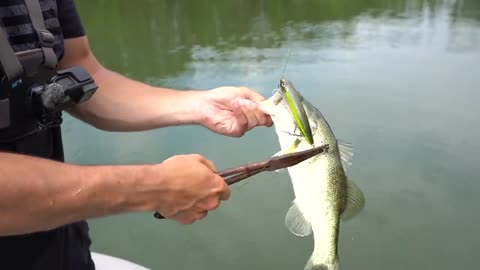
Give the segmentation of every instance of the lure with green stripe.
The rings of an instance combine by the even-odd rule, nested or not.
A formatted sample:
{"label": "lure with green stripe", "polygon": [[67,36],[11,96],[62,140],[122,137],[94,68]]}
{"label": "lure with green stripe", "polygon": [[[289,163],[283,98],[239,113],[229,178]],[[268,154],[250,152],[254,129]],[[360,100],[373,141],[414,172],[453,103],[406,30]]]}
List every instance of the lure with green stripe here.
{"label": "lure with green stripe", "polygon": [[284,79],[280,79],[280,88],[281,92],[286,100],[297,127],[299,128],[302,135],[310,145],[314,144],[312,131],[309,123],[307,115],[303,106],[302,97],[298,93],[298,92],[294,87],[291,81]]}

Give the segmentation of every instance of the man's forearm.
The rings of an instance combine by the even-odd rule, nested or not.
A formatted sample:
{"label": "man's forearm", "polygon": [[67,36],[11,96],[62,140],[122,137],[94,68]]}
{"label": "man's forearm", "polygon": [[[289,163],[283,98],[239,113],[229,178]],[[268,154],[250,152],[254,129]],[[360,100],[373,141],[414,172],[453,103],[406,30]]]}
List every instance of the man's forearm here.
{"label": "man's forearm", "polygon": [[200,121],[198,113],[198,103],[195,102],[196,93],[191,91],[181,91],[170,89],[152,87],[143,83],[132,80],[119,74],[101,67],[93,74],[96,82],[99,88],[92,98],[84,104],[79,105],[78,108],[72,111],[73,115],[90,124],[100,129],[112,131],[128,131],[147,130],[167,126],[189,124],[195,124]]}
{"label": "man's forearm", "polygon": [[43,159],[14,154],[0,153],[0,235],[20,234],[51,229],[61,225],[88,218],[114,214],[143,207],[140,203],[135,201],[131,181],[135,181],[135,177],[138,167],[130,166],[117,166],[114,171],[110,166],[79,166],[66,164]]}
{"label": "man's forearm", "polygon": [[197,98],[200,91],[179,91],[171,89],[153,87],[126,77],[103,67],[97,60],[89,48],[87,38],[83,37],[65,40],[65,56],[59,64],[59,68],[65,68],[80,65],[89,71],[99,88],[95,94],[86,102],[69,111],[76,117],[100,129],[114,131],[126,131],[145,130],[174,125],[195,124],[201,122],[201,106]]}

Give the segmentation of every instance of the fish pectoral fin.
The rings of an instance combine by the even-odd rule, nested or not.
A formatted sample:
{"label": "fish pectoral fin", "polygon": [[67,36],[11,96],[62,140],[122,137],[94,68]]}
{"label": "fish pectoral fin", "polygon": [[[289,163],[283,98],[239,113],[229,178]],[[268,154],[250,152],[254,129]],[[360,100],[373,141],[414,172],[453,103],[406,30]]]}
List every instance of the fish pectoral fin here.
{"label": "fish pectoral fin", "polygon": [[273,155],[271,156],[273,157],[280,156],[286,154],[293,153],[298,147],[301,142],[301,140],[297,138],[298,139],[295,139],[291,146],[284,150],[283,149],[279,151]]}
{"label": "fish pectoral fin", "polygon": [[353,148],[352,144],[344,141],[338,140],[337,141],[337,142],[340,154],[342,165],[344,169],[345,173],[346,173],[349,168],[352,164],[353,154]]}
{"label": "fish pectoral fin", "polygon": [[295,152],[295,149],[296,151],[298,147],[301,142],[301,140],[297,138],[288,149],[287,148],[286,154]]}
{"label": "fish pectoral fin", "polygon": [[351,181],[347,180],[346,204],[343,211],[341,215],[341,220],[346,221],[357,215],[364,208],[365,204],[365,198],[363,193],[358,186]]}
{"label": "fish pectoral fin", "polygon": [[309,235],[313,232],[312,231],[311,225],[309,221],[307,221],[303,213],[296,202],[296,200],[294,200],[286,215],[285,220],[286,227],[295,235],[297,236],[304,237]]}

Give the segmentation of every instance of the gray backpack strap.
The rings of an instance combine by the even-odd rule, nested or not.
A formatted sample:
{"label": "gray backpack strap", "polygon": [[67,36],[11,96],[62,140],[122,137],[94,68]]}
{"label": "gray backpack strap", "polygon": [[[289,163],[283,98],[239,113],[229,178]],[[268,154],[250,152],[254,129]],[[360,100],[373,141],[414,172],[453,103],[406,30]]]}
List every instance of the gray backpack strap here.
{"label": "gray backpack strap", "polygon": [[10,83],[12,83],[17,80],[24,76],[24,72],[23,67],[14,52],[8,40],[8,36],[0,24],[0,65],[5,75]]}
{"label": "gray backpack strap", "polygon": [[38,0],[25,0],[25,2],[33,27],[35,32],[37,36],[42,50],[45,58],[44,65],[49,68],[55,68],[57,65],[57,58],[53,50],[53,44],[55,39],[53,34],[48,31],[45,26],[41,8]]}

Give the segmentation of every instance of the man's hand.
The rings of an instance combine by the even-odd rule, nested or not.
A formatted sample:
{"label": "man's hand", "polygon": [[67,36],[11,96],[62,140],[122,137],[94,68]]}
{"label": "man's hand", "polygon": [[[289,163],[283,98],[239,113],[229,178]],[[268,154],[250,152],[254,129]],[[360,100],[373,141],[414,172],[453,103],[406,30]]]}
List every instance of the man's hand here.
{"label": "man's hand", "polygon": [[144,198],[154,204],[152,207],[166,217],[177,221],[183,224],[190,224],[205,217],[209,211],[216,209],[219,205],[221,200],[227,200],[230,195],[230,190],[223,178],[216,174],[214,164],[200,155],[193,154],[191,155],[182,155],[174,156],[157,165],[147,168],[147,173],[143,178],[141,189],[146,192]]}
{"label": "man's hand", "polygon": [[212,131],[224,135],[234,137],[240,137],[253,128],[259,126],[271,126],[272,122],[271,118],[258,108],[258,102],[264,100],[264,98],[251,89],[244,87],[231,87],[225,86],[202,92],[199,96],[199,106],[201,117],[200,123]]}

